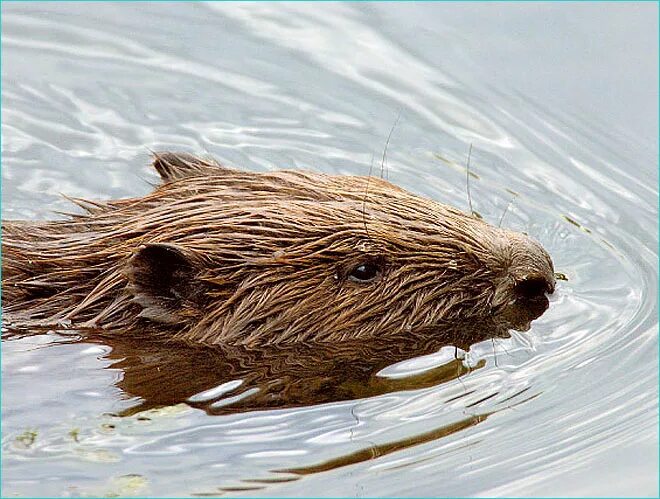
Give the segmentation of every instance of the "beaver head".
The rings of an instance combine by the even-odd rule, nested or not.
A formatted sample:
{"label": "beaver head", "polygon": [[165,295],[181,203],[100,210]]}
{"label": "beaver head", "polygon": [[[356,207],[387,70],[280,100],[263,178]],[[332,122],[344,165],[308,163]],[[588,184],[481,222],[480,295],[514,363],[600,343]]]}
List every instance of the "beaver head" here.
{"label": "beaver head", "polygon": [[149,196],[104,203],[74,200],[88,211],[64,221],[33,223],[3,222],[3,295],[9,311],[43,321],[71,320],[75,325],[129,331],[144,331],[211,344],[239,344],[250,345],[377,338],[403,334],[430,338],[448,324],[481,323],[486,337],[498,336],[508,329],[524,330],[548,308],[547,293],[552,293],[555,285],[552,260],[538,243],[527,236],[493,226],[456,209],[410,193],[382,179],[291,171],[256,173],[233,170],[188,155],[156,154],[154,165],[164,181]]}

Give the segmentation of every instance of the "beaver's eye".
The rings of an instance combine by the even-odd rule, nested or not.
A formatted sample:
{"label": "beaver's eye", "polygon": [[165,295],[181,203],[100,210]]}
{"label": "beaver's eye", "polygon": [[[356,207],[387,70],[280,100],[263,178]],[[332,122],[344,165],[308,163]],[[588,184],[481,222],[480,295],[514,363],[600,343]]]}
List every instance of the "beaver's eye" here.
{"label": "beaver's eye", "polygon": [[352,269],[349,275],[349,280],[360,283],[367,283],[372,281],[378,277],[381,273],[381,269],[379,265],[372,262],[362,263],[363,264],[358,265]]}

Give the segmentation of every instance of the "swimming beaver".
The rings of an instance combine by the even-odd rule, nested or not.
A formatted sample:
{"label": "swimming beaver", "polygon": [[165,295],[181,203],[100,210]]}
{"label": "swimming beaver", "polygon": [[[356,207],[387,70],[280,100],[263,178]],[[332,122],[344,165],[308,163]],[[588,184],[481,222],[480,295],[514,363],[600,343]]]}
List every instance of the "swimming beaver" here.
{"label": "swimming beaver", "polygon": [[495,227],[451,207],[412,194],[380,178],[329,175],[302,171],[283,171],[260,173],[238,171],[186,154],[156,153],[153,164],[163,183],[145,197],[101,202],[74,199],[87,212],[62,221],[32,222],[2,221],[2,291],[4,312],[14,324],[52,325],[67,324],[76,328],[95,328],[126,334],[149,334],[209,344],[260,345],[374,339],[405,333],[422,341],[433,336],[444,324],[479,323],[484,337],[461,338],[470,342],[505,335],[508,329],[524,330],[549,307],[546,293],[553,293],[555,284],[552,261],[541,245],[524,235]]}

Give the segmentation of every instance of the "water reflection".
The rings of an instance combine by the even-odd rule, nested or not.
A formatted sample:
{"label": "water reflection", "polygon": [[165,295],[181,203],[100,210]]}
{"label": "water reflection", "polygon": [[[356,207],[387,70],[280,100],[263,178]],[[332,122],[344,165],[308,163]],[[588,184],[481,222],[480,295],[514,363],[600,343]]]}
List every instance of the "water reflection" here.
{"label": "water reflection", "polygon": [[182,403],[205,410],[208,414],[224,414],[261,409],[305,406],[337,401],[365,398],[392,392],[430,387],[466,375],[469,371],[484,366],[484,361],[469,369],[454,353],[460,350],[451,347],[452,355],[448,362],[405,376],[387,377],[378,373],[388,366],[418,356],[433,353],[448,344],[448,338],[484,334],[465,327],[443,328],[434,339],[424,341],[404,335],[375,342],[354,341],[335,344],[301,344],[254,349],[240,346],[208,347],[117,337],[102,339],[113,350],[105,357],[113,361],[109,368],[122,370],[122,375],[117,385],[127,396],[140,398],[136,405],[124,411],[121,415],[131,415],[143,410]]}

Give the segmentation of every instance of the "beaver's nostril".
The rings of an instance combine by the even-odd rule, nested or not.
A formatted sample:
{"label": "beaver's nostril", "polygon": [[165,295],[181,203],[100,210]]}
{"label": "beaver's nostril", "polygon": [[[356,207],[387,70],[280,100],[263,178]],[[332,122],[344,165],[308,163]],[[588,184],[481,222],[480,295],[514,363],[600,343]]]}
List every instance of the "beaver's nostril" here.
{"label": "beaver's nostril", "polygon": [[552,292],[552,285],[544,277],[531,277],[523,280],[515,285],[514,290],[517,297],[529,300],[532,300],[544,296],[546,292]]}

